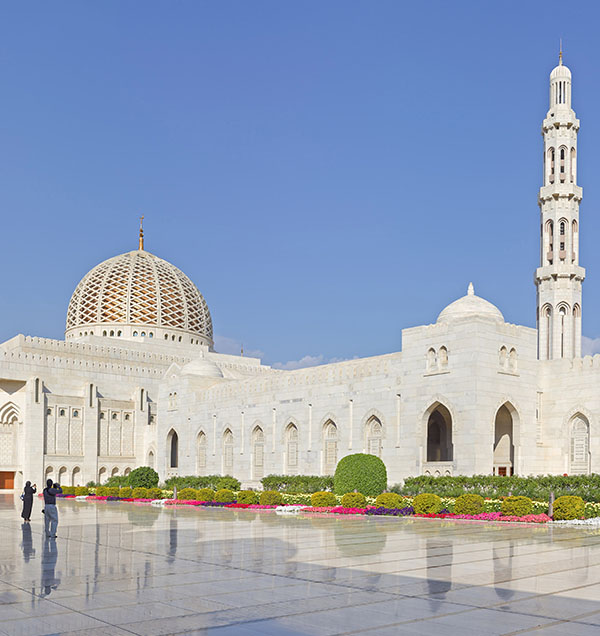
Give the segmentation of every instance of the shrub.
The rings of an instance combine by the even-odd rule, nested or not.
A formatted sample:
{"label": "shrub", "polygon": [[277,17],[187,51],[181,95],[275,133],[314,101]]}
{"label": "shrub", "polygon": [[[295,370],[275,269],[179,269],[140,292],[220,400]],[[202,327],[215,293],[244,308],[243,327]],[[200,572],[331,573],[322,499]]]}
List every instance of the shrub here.
{"label": "shrub", "polygon": [[334,480],[332,476],[296,475],[269,475],[261,479],[261,482],[264,490],[275,490],[291,494],[308,493],[313,493],[321,491],[333,491]]}
{"label": "shrub", "polygon": [[347,508],[365,508],[367,503],[364,495],[360,493],[356,492],[352,492],[344,494],[341,500],[341,506]]}
{"label": "shrub", "polygon": [[314,507],[318,507],[337,506],[337,500],[334,493],[323,491],[321,492],[317,492],[312,494],[311,499],[311,505]]}
{"label": "shrub", "polygon": [[199,501],[213,501],[215,496],[215,491],[209,488],[201,488],[196,491]]}
{"label": "shrub", "polygon": [[198,490],[191,488],[184,488],[178,491],[177,500],[199,500],[198,495]]}
{"label": "shrub", "polygon": [[344,457],[338,462],[334,478],[334,492],[341,495],[355,490],[367,496],[378,496],[387,488],[387,474],[385,465],[381,459],[373,455],[358,453]]}
{"label": "shrub", "polygon": [[158,486],[159,477],[157,472],[149,466],[142,466],[132,470],[127,479],[127,485],[133,488],[137,487],[152,488]]}
{"label": "shrub", "polygon": [[126,498],[131,498],[132,494],[132,488],[128,486],[124,487],[121,487],[119,491],[119,497]]}
{"label": "shrub", "polygon": [[274,491],[265,491],[260,494],[259,503],[262,505],[282,505],[283,501],[283,498],[280,492]]}
{"label": "shrub", "polygon": [[104,486],[98,486],[96,489],[96,495],[99,496],[108,496],[108,487]]}
{"label": "shrub", "polygon": [[[165,483],[165,489],[172,490],[175,486],[179,489],[188,488],[193,488],[197,489],[208,488],[215,490],[219,489],[218,485],[220,480],[227,478],[220,475],[213,475],[199,476],[192,475],[188,476],[178,476],[169,478]],[[239,482],[235,490],[240,488]]]}
{"label": "shrub", "polygon": [[466,493],[457,498],[454,505],[454,513],[459,514],[476,515],[482,513],[484,510],[484,498],[479,495]]}
{"label": "shrub", "polygon": [[221,489],[216,491],[214,499],[215,502],[226,503],[230,503],[234,501],[234,495],[232,491],[228,489]]}
{"label": "shrub", "polygon": [[68,495],[75,494],[75,487],[69,486],[63,486],[62,489],[64,495]]}
{"label": "shrub", "polygon": [[[82,486],[78,486],[74,488],[73,489],[73,493],[71,494],[75,494],[77,496],[85,496],[89,494],[89,489],[86,487]],[[64,493],[64,489],[63,487],[63,491]]]}
{"label": "shrub", "polygon": [[553,520],[565,520],[578,519],[584,516],[585,508],[585,504],[582,498],[577,496],[561,496],[555,500],[553,507]]}
{"label": "shrub", "polygon": [[237,500],[237,503],[254,505],[252,504],[258,504],[259,500],[258,494],[253,491],[249,490],[243,490],[238,492],[236,500]]}
{"label": "shrub", "polygon": [[119,487],[107,487],[106,490],[106,496],[117,497],[119,497],[119,493],[120,489]]}
{"label": "shrub", "polygon": [[416,514],[437,514],[442,510],[443,506],[441,498],[434,494],[424,493],[416,496],[413,501],[413,507]]}
{"label": "shrub", "polygon": [[154,500],[161,499],[163,498],[163,494],[160,488],[154,487],[156,488],[151,488],[147,489],[147,498],[153,499]]}
{"label": "shrub", "polygon": [[375,505],[378,507],[381,507],[389,509],[395,509],[400,508],[400,496],[395,493],[383,493],[376,497]]}
{"label": "shrub", "polygon": [[240,481],[232,476],[227,475],[222,477],[217,480],[215,490],[228,489],[234,491],[239,491],[241,487]]}
{"label": "shrub", "polygon": [[132,491],[130,496],[135,499],[143,499],[150,498],[149,496],[148,489],[141,487],[137,487],[132,490]]}
{"label": "shrub", "polygon": [[128,482],[129,476],[119,475],[115,475],[108,478],[105,485],[109,487],[116,487],[118,488],[129,485]]}
{"label": "shrub", "polygon": [[502,503],[501,510],[502,515],[507,516],[524,516],[530,514],[533,507],[532,499],[524,496],[509,496],[504,499]]}

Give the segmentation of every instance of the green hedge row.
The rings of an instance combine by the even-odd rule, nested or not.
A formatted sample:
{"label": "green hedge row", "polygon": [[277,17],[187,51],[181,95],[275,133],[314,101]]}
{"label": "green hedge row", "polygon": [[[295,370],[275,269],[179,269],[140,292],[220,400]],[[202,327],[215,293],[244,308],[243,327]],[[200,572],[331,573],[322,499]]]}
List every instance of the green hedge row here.
{"label": "green hedge row", "polygon": [[458,497],[466,493],[475,494],[485,497],[518,496],[524,496],[537,500],[547,501],[552,490],[556,497],[567,495],[577,496],[586,501],[595,502],[600,502],[600,474],[564,476],[553,475],[524,477],[516,476],[505,477],[484,475],[445,477],[423,476],[407,478],[403,486],[396,485],[391,490],[399,494],[414,496],[421,493],[434,493],[442,497]]}
{"label": "green hedge row", "polygon": [[333,491],[334,485],[334,476],[296,475],[269,475],[261,479],[261,482],[264,490],[271,490],[293,494],[301,494],[299,493],[309,494],[322,491]]}
{"label": "green hedge row", "polygon": [[191,475],[187,476],[179,476],[168,479],[165,483],[165,488],[171,490],[175,487],[179,490],[186,488],[199,489],[208,488],[215,490],[226,489],[236,491],[240,489],[241,485],[239,480],[231,476],[214,475],[198,476]]}

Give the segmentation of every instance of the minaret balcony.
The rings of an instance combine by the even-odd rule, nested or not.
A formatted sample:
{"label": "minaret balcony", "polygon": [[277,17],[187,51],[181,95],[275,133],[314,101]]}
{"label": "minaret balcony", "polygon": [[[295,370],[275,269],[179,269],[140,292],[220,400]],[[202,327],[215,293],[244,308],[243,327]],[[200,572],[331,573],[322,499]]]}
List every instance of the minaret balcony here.
{"label": "minaret balcony", "polygon": [[579,281],[583,281],[585,278],[585,268],[571,263],[563,262],[559,262],[551,265],[545,265],[536,269],[535,275],[536,281],[555,279],[559,278],[564,279],[573,279]]}
{"label": "minaret balcony", "polygon": [[541,187],[539,193],[539,201],[546,201],[555,198],[573,198],[579,201],[583,198],[583,189],[579,186],[573,183],[555,183],[550,185]]}

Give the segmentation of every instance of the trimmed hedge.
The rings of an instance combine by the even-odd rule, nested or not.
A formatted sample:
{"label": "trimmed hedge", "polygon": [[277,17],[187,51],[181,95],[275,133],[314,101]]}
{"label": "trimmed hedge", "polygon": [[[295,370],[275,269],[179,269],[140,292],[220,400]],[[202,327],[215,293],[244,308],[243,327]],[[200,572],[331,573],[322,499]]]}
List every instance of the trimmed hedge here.
{"label": "trimmed hedge", "polygon": [[313,493],[311,497],[311,505],[314,507],[318,507],[337,506],[337,500],[335,494],[330,492],[323,491]]}
{"label": "trimmed hedge", "polygon": [[216,491],[214,498],[214,502],[225,503],[232,503],[235,499],[234,494],[231,490],[227,489],[221,489]]}
{"label": "trimmed hedge", "polygon": [[156,487],[152,488],[147,489],[147,498],[153,499],[154,500],[161,499],[163,498],[163,494],[160,488]]}
{"label": "trimmed hedge", "polygon": [[575,496],[561,496],[554,501],[553,508],[553,520],[566,520],[579,519],[584,517],[585,508],[585,504],[582,498]]}
{"label": "trimmed hedge", "polygon": [[71,486],[62,486],[62,490],[64,495],[71,495],[75,494],[75,487]]}
{"label": "trimmed hedge", "polygon": [[341,495],[355,490],[366,496],[378,496],[387,488],[387,473],[385,465],[379,457],[369,454],[357,453],[342,458],[337,465],[334,477],[334,493]]}
{"label": "trimmed hedge", "polygon": [[108,487],[106,486],[97,486],[95,494],[98,496],[108,496]]}
{"label": "trimmed hedge", "polygon": [[120,489],[119,487],[107,487],[106,490],[106,496],[117,497],[119,497],[119,493]]}
{"label": "trimmed hedge", "polygon": [[251,490],[243,490],[238,492],[237,497],[237,503],[254,505],[259,503],[259,497],[257,493]]}
{"label": "trimmed hedge", "polygon": [[375,502],[376,507],[381,507],[389,509],[395,509],[400,508],[400,496],[395,493],[383,493],[378,495]]}
{"label": "trimmed hedge", "polygon": [[159,475],[153,468],[146,466],[141,466],[131,471],[127,479],[127,485],[133,488],[137,487],[150,488],[158,487]]}
{"label": "trimmed hedge", "polygon": [[486,475],[441,477],[425,476],[406,478],[403,486],[396,485],[391,489],[399,494],[412,496],[425,492],[432,492],[442,497],[458,497],[466,492],[492,498],[511,495],[520,496],[526,496],[534,500],[549,501],[550,491],[554,492],[557,498],[564,495],[580,496],[584,501],[595,502],[600,502],[600,474],[566,476],[552,475],[544,475],[524,477],[518,476],[494,476]]}
{"label": "trimmed hedge", "polygon": [[347,508],[365,508],[367,503],[364,495],[358,492],[351,492],[343,495],[341,501],[341,506]]}
{"label": "trimmed hedge", "polygon": [[179,500],[200,500],[198,496],[198,490],[191,488],[184,488],[178,491],[177,498]]}
{"label": "trimmed hedge", "polygon": [[530,514],[534,505],[530,498],[523,496],[509,496],[502,501],[501,510],[502,515],[511,516],[524,516]]}
{"label": "trimmed hedge", "polygon": [[291,494],[310,494],[322,491],[333,491],[334,483],[333,476],[294,475],[269,475],[261,479],[261,482],[264,490],[275,490]]}
{"label": "trimmed hedge", "polygon": [[413,507],[416,514],[438,514],[443,508],[442,500],[437,494],[424,493],[416,496],[413,501]]}
{"label": "trimmed hedge", "polygon": [[135,499],[145,499],[150,498],[148,494],[148,489],[141,487],[137,487],[133,489],[131,493],[131,497]]}
{"label": "trimmed hedge", "polygon": [[132,488],[128,486],[126,487],[121,487],[119,491],[119,497],[124,498],[131,498],[132,496]]}
{"label": "trimmed hedge", "polygon": [[215,491],[209,488],[201,488],[196,491],[199,501],[213,501],[215,496]]}
{"label": "trimmed hedge", "polygon": [[208,488],[215,491],[223,488],[235,491],[239,490],[241,486],[240,481],[228,475],[224,476],[220,475],[215,475],[197,476],[191,475],[189,476],[180,476],[168,478],[165,483],[165,489],[172,490],[175,486],[179,490],[185,488],[193,488],[197,489]]}
{"label": "trimmed hedge", "polygon": [[265,491],[261,493],[259,500],[260,505],[283,505],[283,499],[282,494],[277,491]]}
{"label": "trimmed hedge", "polygon": [[456,499],[454,506],[454,512],[457,514],[477,515],[483,512],[485,503],[484,498],[479,495],[467,493],[460,496]]}

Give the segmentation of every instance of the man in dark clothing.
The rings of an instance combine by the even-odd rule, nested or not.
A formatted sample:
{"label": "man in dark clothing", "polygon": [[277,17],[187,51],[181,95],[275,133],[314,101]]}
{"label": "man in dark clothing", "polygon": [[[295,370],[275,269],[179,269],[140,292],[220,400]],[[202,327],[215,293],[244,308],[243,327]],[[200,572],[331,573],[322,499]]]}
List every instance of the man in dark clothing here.
{"label": "man in dark clothing", "polygon": [[62,494],[62,489],[58,483],[53,484],[52,480],[48,478],[46,488],[44,488],[43,492],[45,508],[44,510],[45,520],[45,532],[47,537],[52,538],[56,538],[56,534],[58,523],[58,512],[56,506],[56,494]]}

